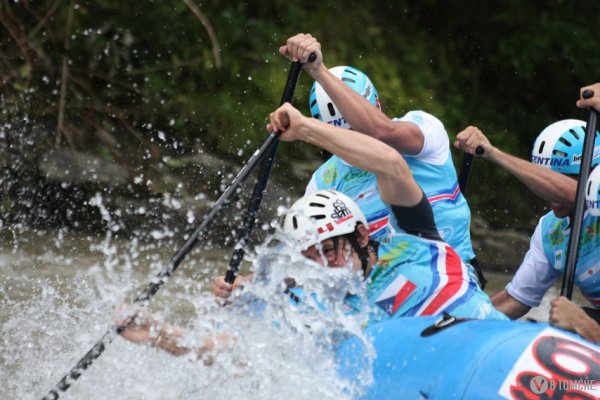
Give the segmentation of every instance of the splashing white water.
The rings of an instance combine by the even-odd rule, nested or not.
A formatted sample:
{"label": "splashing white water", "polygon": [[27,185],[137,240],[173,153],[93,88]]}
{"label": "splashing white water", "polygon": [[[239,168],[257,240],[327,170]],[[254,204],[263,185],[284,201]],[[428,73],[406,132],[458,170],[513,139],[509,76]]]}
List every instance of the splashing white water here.
{"label": "splashing white water", "polygon": [[[187,330],[189,345],[199,344],[202,337],[224,332],[233,333],[238,337],[226,350],[213,354],[214,362],[210,366],[186,356],[178,358],[145,346],[132,344],[118,337],[81,377],[60,398],[65,399],[191,399],[229,397],[233,396],[248,399],[292,398],[297,399],[335,399],[354,398],[371,379],[370,370],[350,381],[337,376],[336,344],[348,336],[362,336],[360,328],[361,316],[346,316],[341,300],[347,291],[360,292],[360,280],[346,270],[322,269],[283,244],[284,247],[262,246],[251,259],[256,276],[226,308],[218,305],[208,290],[182,273],[174,275],[152,302],[156,318],[178,324]],[[87,245],[95,257],[83,257],[75,251],[67,256],[62,254],[67,246],[48,248],[40,255],[7,251],[0,257],[0,311],[1,334],[0,339],[0,377],[5,399],[34,399],[43,397],[111,327],[114,308],[151,279],[158,269],[139,266],[148,259],[159,265],[164,257],[153,258],[153,248],[145,249],[136,240],[114,251],[115,243],[105,238],[100,245]],[[292,275],[298,284],[315,293],[294,307],[284,292],[283,279]]]}

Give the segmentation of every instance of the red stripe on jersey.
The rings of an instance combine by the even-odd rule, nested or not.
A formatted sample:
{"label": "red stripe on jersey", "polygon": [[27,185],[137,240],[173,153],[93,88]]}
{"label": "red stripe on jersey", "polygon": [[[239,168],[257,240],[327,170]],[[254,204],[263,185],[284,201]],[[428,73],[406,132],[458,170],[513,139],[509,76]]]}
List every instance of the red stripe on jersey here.
{"label": "red stripe on jersey", "polygon": [[429,203],[431,203],[442,200],[446,199],[455,200],[458,196],[460,190],[458,186],[457,186],[453,193],[440,194],[440,195],[433,196],[428,198]]}
{"label": "red stripe on jersey", "polygon": [[404,302],[414,291],[416,289],[416,285],[410,281],[407,281],[400,289],[395,296],[394,301],[393,309],[391,310],[393,315],[397,310]]}
{"label": "red stripe on jersey", "polygon": [[446,256],[444,262],[445,273],[448,277],[448,281],[445,286],[434,298],[421,314],[425,316],[429,315],[433,315],[439,312],[439,309],[450,299],[460,291],[463,284],[463,272],[461,260],[457,254],[448,246],[446,246]]}
{"label": "red stripe on jersey", "polygon": [[387,225],[389,220],[389,217],[386,217],[382,219],[377,221],[376,221],[369,225],[369,232],[371,233],[380,229]]}

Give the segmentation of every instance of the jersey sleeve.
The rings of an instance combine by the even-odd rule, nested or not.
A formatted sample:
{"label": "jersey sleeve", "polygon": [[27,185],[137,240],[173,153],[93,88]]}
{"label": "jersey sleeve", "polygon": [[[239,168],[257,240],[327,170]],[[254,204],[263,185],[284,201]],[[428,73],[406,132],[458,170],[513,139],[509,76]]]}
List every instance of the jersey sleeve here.
{"label": "jersey sleeve", "polygon": [[314,174],[313,174],[310,180],[305,189],[305,191],[304,195],[308,195],[317,191],[320,190],[317,184]]}
{"label": "jersey sleeve", "polygon": [[440,165],[444,164],[450,155],[449,142],[449,138],[442,122],[434,116],[428,113],[421,111],[411,111],[403,117],[395,120],[411,122],[417,125],[420,129],[424,138],[424,143],[421,152],[411,157],[418,159],[431,164]]}
{"label": "jersey sleeve", "polygon": [[391,212],[392,212],[398,226],[409,234],[429,239],[442,241],[442,240],[437,229],[434,218],[432,208],[423,192],[422,200],[417,205],[410,207],[403,207],[394,205],[390,205]]}
{"label": "jersey sleeve", "polygon": [[530,248],[523,261],[512,280],[506,287],[507,292],[514,298],[524,304],[531,307],[535,307],[539,306],[543,297],[546,292],[560,277],[560,271],[552,267],[543,251],[542,242],[542,234],[541,223],[539,223],[530,241]]}

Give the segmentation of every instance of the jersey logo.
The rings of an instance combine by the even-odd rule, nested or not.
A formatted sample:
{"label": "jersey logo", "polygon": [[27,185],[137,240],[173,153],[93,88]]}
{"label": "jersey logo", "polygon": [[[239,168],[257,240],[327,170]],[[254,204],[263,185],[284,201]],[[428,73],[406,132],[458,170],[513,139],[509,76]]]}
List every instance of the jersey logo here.
{"label": "jersey logo", "polygon": [[451,226],[448,226],[444,227],[438,228],[438,231],[440,235],[444,241],[449,242],[453,236],[454,230]]}
{"label": "jersey logo", "polygon": [[594,275],[600,271],[600,262],[599,262],[594,265],[589,268],[588,268],[583,272],[578,275],[578,279],[581,283],[582,282],[590,278]]}
{"label": "jersey logo", "polygon": [[337,173],[335,169],[327,169],[323,172],[322,177],[322,181],[323,179],[324,184],[329,185],[337,178]]}
{"label": "jersey logo", "polygon": [[554,267],[556,270],[560,270],[561,269],[562,261],[563,250],[556,250],[554,253]]}
{"label": "jersey logo", "polygon": [[376,299],[375,304],[391,317],[416,289],[416,285],[405,277],[399,274]]}

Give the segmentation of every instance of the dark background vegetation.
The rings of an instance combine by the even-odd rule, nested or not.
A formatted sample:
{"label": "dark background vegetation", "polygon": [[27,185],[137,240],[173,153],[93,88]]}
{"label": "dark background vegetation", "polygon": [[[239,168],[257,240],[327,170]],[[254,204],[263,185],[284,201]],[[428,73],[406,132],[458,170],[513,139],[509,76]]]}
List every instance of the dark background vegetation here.
{"label": "dark background vegetation", "polygon": [[[97,207],[90,206],[88,201],[97,191],[108,197],[128,197],[144,203],[168,193],[183,197],[204,192],[214,199],[222,187],[223,176],[205,172],[193,156],[210,154],[229,161],[236,172],[265,138],[266,115],[279,103],[289,65],[276,51],[288,36],[308,31],[321,41],[326,66],[352,65],[366,72],[375,83],[388,116],[400,116],[412,109],[428,110],[443,121],[451,138],[470,123],[479,126],[499,148],[528,159],[532,142],[544,126],[563,118],[587,119],[586,112],[575,107],[579,87],[600,80],[597,62],[600,40],[600,1],[538,1],[349,1],[299,2],[295,1],[149,0],[139,1],[1,0],[0,7],[0,150],[2,159],[0,217],[3,227],[20,224],[46,228],[95,229],[101,226]],[[468,196],[474,214],[482,217],[490,228],[517,228],[529,231],[545,207],[521,183],[487,161],[475,160]],[[121,167],[127,178],[121,183],[50,178],[41,165],[56,150],[100,159]],[[305,144],[282,144],[274,174],[293,198],[301,194],[311,172],[326,156]],[[310,78],[302,75],[296,94],[296,104],[306,114]],[[140,221],[160,223],[162,216],[146,214]],[[463,154],[453,153],[458,167]]]}

